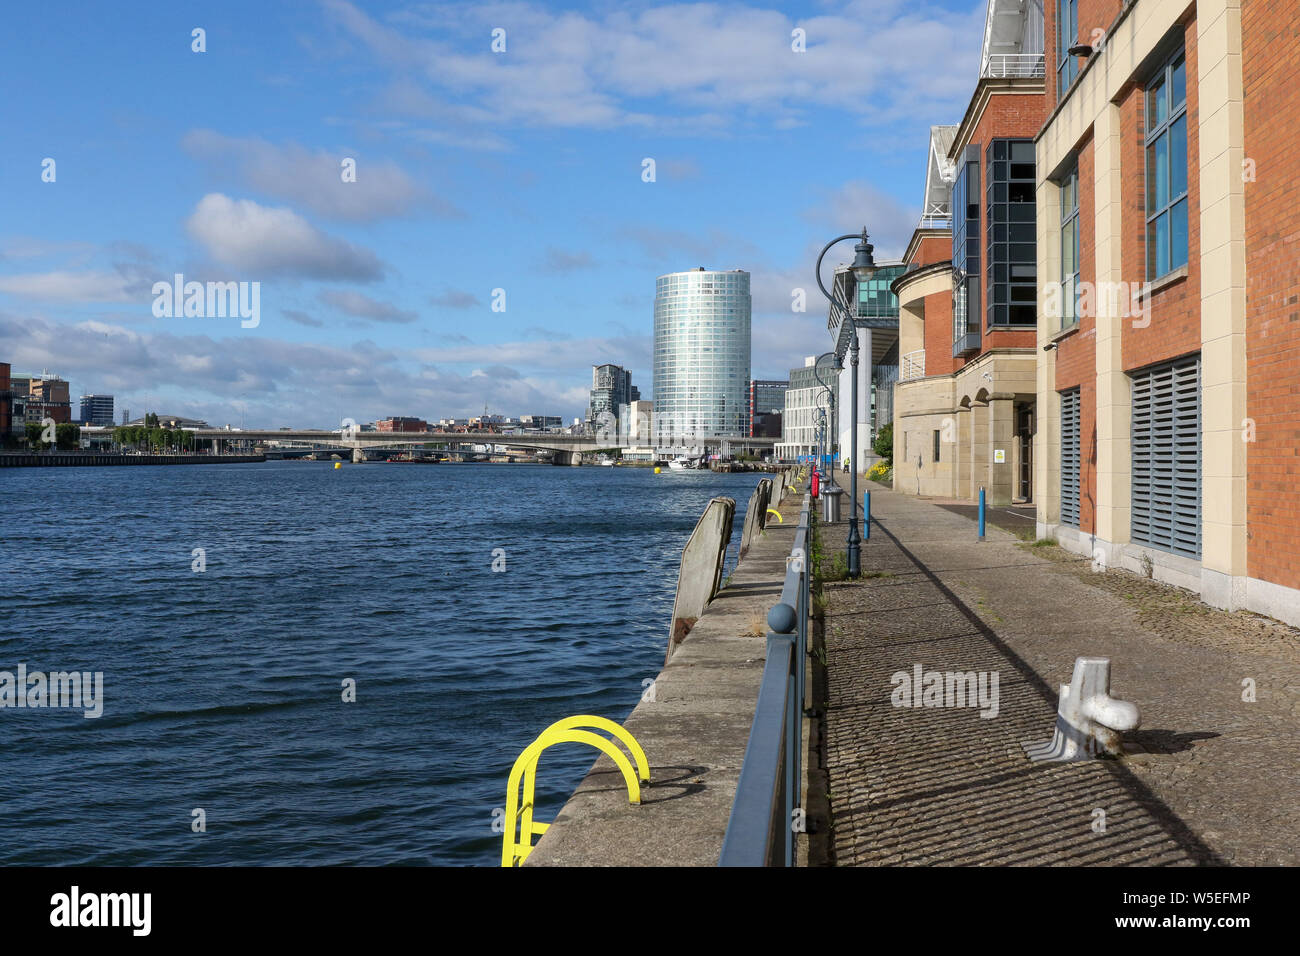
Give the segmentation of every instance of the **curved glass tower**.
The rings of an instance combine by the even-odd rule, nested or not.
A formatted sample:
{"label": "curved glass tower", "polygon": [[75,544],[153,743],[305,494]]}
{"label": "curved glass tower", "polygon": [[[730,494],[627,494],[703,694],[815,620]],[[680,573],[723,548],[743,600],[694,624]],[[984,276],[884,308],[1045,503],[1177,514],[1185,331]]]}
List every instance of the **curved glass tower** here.
{"label": "curved glass tower", "polygon": [[712,438],[744,436],[747,429],[747,388],[750,376],[751,346],[751,311],[750,274],[744,271],[708,271],[701,269],[658,276],[654,310],[654,355],[653,370],[654,426],[658,445],[694,446]]}

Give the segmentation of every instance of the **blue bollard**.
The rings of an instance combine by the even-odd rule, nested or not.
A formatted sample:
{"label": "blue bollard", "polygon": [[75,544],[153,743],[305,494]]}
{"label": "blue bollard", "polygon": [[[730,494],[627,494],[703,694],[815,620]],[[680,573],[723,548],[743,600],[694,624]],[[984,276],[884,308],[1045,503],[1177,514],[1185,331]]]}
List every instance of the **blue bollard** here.
{"label": "blue bollard", "polygon": [[979,491],[978,518],[978,534],[979,540],[985,540],[986,513],[985,489],[981,487]]}
{"label": "blue bollard", "polygon": [[870,500],[870,491],[865,489],[864,493],[863,506],[864,515],[863,519],[862,534],[863,541],[869,540],[870,530],[870,517],[871,513]]}

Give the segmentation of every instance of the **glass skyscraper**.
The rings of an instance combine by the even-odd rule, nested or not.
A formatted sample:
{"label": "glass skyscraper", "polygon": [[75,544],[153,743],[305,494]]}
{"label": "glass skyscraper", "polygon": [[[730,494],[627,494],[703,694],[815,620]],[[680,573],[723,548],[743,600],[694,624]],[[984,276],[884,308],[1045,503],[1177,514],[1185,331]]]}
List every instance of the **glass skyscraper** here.
{"label": "glass skyscraper", "polygon": [[707,439],[744,436],[748,430],[748,391],[751,356],[751,311],[750,274],[741,270],[723,272],[700,269],[663,275],[657,279],[654,313],[654,355],[653,370],[654,422],[657,444],[696,445]]}

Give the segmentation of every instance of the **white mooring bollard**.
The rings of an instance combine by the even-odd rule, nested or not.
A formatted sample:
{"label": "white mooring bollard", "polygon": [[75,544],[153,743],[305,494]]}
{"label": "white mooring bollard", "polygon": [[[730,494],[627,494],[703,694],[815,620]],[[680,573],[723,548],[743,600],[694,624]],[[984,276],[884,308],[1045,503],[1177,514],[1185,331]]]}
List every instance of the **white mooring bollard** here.
{"label": "white mooring bollard", "polygon": [[1061,685],[1056,725],[1052,738],[1042,743],[1022,745],[1031,761],[1052,762],[1076,761],[1104,755],[1121,755],[1123,751],[1122,733],[1136,729],[1141,721],[1137,705],[1110,697],[1110,659],[1079,656],[1076,660],[1070,685]]}

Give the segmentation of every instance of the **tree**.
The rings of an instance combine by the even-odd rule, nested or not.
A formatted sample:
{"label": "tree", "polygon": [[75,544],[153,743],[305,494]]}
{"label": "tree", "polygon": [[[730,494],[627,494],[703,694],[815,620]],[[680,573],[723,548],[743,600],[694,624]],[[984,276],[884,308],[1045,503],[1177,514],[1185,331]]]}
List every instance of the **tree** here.
{"label": "tree", "polygon": [[873,450],[892,467],[893,463],[893,424],[889,423],[882,427],[878,432],[873,444]]}
{"label": "tree", "polygon": [[44,426],[39,423],[28,422],[25,426],[25,436],[28,445],[37,450],[43,450],[50,446],[42,440],[42,434],[44,430]]}
{"label": "tree", "polygon": [[56,446],[62,450],[71,450],[79,447],[80,441],[80,428],[76,425],[69,423],[61,423],[56,426]]}

